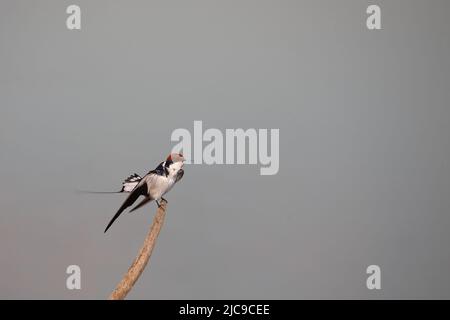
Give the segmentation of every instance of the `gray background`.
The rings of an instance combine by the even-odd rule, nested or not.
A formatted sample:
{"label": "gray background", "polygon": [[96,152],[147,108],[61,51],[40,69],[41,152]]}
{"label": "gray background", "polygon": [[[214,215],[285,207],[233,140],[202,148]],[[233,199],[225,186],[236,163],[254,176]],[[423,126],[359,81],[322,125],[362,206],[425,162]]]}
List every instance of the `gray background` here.
{"label": "gray background", "polygon": [[[26,1],[0,1],[0,298],[105,298],[125,272],[143,240],[155,210],[154,204],[134,214],[124,214],[105,236],[103,229],[123,200],[123,195],[79,195],[75,189],[114,190],[130,172],[146,173],[164,159],[173,145],[169,136],[176,127],[192,130],[194,120],[202,120],[205,128],[280,128],[280,172],[274,176],[260,176],[257,165],[188,165],[183,181],[168,194],[168,215],[149,266],[128,298],[289,298],[450,298],[450,251],[449,247],[450,203],[450,37],[450,1],[260,1]],[[382,31],[368,31],[365,25],[367,5],[377,2],[382,8]],[[82,31],[69,31],[66,27],[66,6],[75,3],[82,7]],[[82,290],[69,291],[65,288],[67,265],[78,264],[82,270]],[[372,263],[382,267],[381,291],[367,290],[365,268]]]}

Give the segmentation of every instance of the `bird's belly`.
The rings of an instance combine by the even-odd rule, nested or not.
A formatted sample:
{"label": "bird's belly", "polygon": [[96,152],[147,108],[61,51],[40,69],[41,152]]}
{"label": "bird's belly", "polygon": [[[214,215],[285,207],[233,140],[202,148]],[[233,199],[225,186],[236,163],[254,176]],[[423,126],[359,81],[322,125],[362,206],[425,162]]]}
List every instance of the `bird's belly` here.
{"label": "bird's belly", "polygon": [[154,199],[159,199],[173,187],[174,181],[173,179],[169,179],[165,177],[158,177],[160,178],[154,180],[151,184],[148,192],[150,196]]}
{"label": "bird's belly", "polygon": [[169,179],[167,188],[163,194],[163,195],[167,193],[171,190],[175,183],[175,179]]}

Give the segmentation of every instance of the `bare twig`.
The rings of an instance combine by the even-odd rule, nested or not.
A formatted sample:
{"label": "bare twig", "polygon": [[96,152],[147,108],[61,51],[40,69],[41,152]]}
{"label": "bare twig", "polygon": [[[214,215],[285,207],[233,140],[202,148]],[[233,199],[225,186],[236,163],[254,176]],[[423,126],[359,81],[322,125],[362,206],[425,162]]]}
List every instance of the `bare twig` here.
{"label": "bare twig", "polygon": [[167,201],[161,199],[160,205],[155,216],[151,227],[137,256],[128,270],[109,297],[110,300],[120,300],[124,299],[146,267],[151,255],[165,218]]}

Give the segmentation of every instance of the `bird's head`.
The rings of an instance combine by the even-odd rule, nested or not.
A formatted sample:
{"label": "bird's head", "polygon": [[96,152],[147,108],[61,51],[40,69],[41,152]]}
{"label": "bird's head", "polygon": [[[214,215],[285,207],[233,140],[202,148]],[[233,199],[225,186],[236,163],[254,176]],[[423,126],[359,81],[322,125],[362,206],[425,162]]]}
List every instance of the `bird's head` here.
{"label": "bird's head", "polygon": [[171,153],[167,158],[166,160],[166,164],[169,172],[169,176],[176,176],[180,170],[183,170],[185,159],[181,153]]}
{"label": "bird's head", "polygon": [[185,159],[181,153],[170,153],[166,160],[168,162],[176,163],[179,162],[183,163],[185,160]]}

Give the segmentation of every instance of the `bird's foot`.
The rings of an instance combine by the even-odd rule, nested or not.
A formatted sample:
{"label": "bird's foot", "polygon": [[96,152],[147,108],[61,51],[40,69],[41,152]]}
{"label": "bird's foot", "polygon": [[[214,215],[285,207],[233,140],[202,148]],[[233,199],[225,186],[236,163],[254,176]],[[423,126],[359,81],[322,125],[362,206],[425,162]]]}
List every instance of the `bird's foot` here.
{"label": "bird's foot", "polygon": [[[157,204],[158,208],[162,207],[161,206],[161,203],[157,200],[155,200]],[[165,202],[165,203],[169,203],[168,202],[165,198],[161,197],[160,200],[161,202],[161,200]]]}

